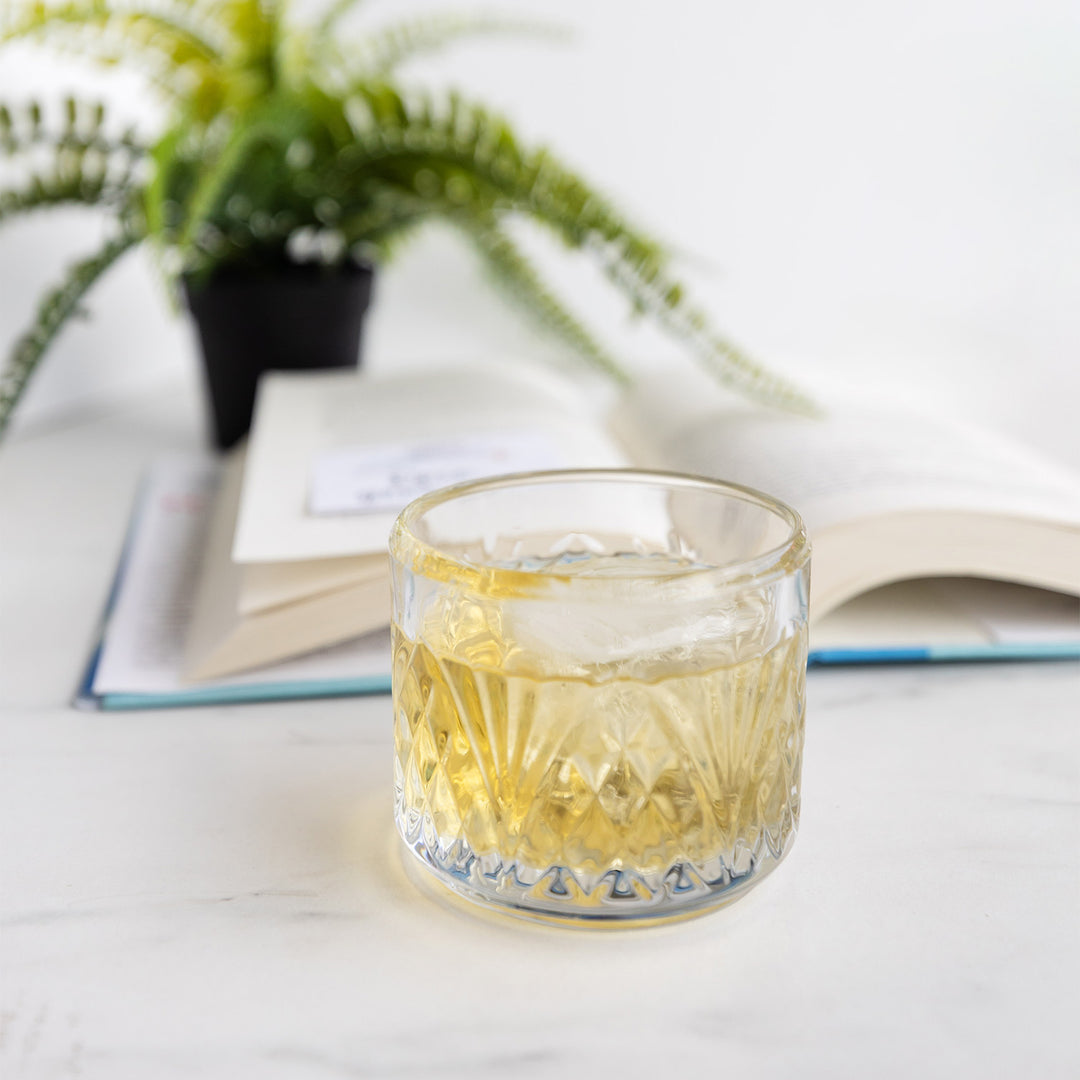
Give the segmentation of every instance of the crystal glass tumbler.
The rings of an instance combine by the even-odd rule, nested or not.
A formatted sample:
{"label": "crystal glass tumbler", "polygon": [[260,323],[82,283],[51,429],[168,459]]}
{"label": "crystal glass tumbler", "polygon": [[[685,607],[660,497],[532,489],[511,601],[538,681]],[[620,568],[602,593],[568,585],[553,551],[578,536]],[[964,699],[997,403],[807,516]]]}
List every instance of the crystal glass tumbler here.
{"label": "crystal glass tumbler", "polygon": [[443,883],[474,902],[536,918],[620,923],[680,916],[729,902],[769,872],[789,850],[799,821],[810,547],[798,514],[756,491],[687,476],[626,470],[533,473],[466,484],[425,495],[404,509],[392,532],[396,825],[408,849]]}

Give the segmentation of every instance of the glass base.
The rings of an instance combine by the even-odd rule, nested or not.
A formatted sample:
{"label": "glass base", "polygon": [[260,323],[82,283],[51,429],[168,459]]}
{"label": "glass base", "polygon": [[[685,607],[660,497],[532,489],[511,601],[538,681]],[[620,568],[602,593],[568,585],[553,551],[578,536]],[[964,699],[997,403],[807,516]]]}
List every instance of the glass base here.
{"label": "glass base", "polygon": [[434,880],[463,899],[493,911],[523,919],[565,925],[623,928],[682,920],[704,914],[737,900],[775,869],[790,850],[795,837],[794,828],[787,832],[781,850],[773,850],[765,832],[754,849],[719,855],[702,866],[684,863],[675,864],[664,873],[645,874],[619,870],[589,876],[558,866],[539,871],[513,863],[506,866],[497,856],[476,857],[461,840],[440,854],[438,844],[428,845],[422,834],[409,837],[399,821],[399,831],[407,849]]}

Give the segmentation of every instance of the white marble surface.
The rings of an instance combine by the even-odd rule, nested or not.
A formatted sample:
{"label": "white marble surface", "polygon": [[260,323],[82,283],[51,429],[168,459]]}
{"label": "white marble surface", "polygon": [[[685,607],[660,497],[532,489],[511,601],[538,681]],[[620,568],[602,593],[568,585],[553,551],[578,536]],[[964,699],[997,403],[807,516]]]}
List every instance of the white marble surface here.
{"label": "white marble surface", "polygon": [[29,432],[0,451],[0,1074],[6,1078],[285,1078],[711,1074],[756,1077],[1067,1077],[1080,1071],[1076,1026],[1080,961],[1080,863],[1077,838],[1080,678],[1076,665],[945,666],[811,673],[802,832],[786,864],[749,897],[718,913],[676,927],[605,933],[562,931],[482,917],[435,900],[404,874],[391,829],[391,730],[388,698],[111,715],[77,713],[67,706],[107,586],[137,476],[154,452],[194,445],[193,404],[158,394],[59,430]]}

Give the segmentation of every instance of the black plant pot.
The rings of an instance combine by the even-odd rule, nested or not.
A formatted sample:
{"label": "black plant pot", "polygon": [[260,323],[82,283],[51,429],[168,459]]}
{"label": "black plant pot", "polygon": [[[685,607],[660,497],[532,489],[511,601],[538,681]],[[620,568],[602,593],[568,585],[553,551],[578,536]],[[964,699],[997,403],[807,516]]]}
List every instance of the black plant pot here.
{"label": "black plant pot", "polygon": [[198,330],[212,412],[214,441],[219,448],[227,449],[249,432],[258,377],[265,371],[356,367],[360,363],[363,319],[371,298],[373,272],[370,267],[351,264],[336,268],[284,263],[271,268],[224,267],[204,281],[183,280],[185,295]]}

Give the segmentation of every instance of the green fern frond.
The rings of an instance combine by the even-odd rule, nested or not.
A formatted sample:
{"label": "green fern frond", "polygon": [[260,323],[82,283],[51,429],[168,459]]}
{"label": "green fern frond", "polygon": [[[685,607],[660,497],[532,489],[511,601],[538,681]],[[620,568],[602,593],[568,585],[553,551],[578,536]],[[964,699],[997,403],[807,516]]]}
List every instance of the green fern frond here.
{"label": "green fern frond", "polygon": [[[224,230],[247,216],[242,207],[257,208],[255,238],[264,249],[272,235],[280,239],[295,227],[318,224],[368,206],[366,178],[351,178],[348,191],[344,172],[335,168],[337,149],[352,142],[352,129],[340,104],[313,85],[299,90],[280,89],[249,110],[242,125],[221,124],[192,133],[177,125],[153,152],[157,167],[146,192],[151,231],[180,246],[185,259],[198,258],[198,233],[206,227]],[[288,226],[268,223],[267,218],[292,218]],[[166,222],[166,203],[178,216]]]}
{"label": "green fern frond", "polygon": [[171,12],[102,0],[72,0],[64,3],[32,3],[25,12],[18,10],[1,25],[0,43],[40,35],[62,26],[95,35],[115,33],[137,48],[150,48],[166,53],[173,64],[179,68],[193,62],[220,64],[224,58],[222,48],[209,37],[207,26],[200,26],[185,15],[192,10],[189,5],[175,6]]}
{"label": "green fern frond", "polygon": [[47,123],[44,109],[35,101],[16,106],[0,105],[0,154],[10,157],[33,152],[44,145],[55,151],[93,152],[105,155],[121,155],[132,160],[144,156],[147,150],[133,129],[127,129],[118,136],[109,135],[106,123],[107,118],[104,104],[99,101],[82,101],[68,96],[62,104],[60,125]]}
{"label": "green fern frond", "polygon": [[355,142],[343,155],[356,171],[429,167],[455,171],[473,188],[471,198],[501,200],[504,207],[525,211],[558,226],[569,245],[579,247],[590,237],[620,243],[627,260],[653,264],[667,257],[661,244],[628,225],[601,196],[544,151],[522,151],[506,121],[453,97],[441,111],[423,98],[413,105],[386,83],[362,83],[355,86],[353,100],[364,105],[368,122],[359,126]]}
{"label": "green fern frond", "polygon": [[43,115],[40,103],[33,101],[20,106],[0,105],[0,146],[7,155],[39,144],[44,132]]}
{"label": "green fern frond", "polygon": [[173,66],[166,55],[150,45],[133,54],[130,44],[121,38],[111,36],[87,41],[81,33],[71,30],[49,34],[49,47],[56,54],[89,61],[107,70],[126,65],[139,72],[155,95],[167,106],[183,108],[200,122],[206,122],[222,111],[226,102],[230,80],[225,69],[207,65],[193,64],[179,67]]}
{"label": "green fern frond", "polygon": [[156,90],[169,100],[188,100],[197,104],[200,116],[207,119],[220,109],[227,91],[226,55],[229,38],[222,27],[215,28],[207,16],[192,18],[193,6],[177,3],[151,8],[103,0],[72,0],[62,3],[34,3],[16,8],[0,29],[0,44],[20,39],[48,38],[51,47],[76,53],[107,67],[128,63],[141,67]]}
{"label": "green fern frond", "polygon": [[667,331],[691,347],[701,362],[725,383],[753,398],[811,412],[814,406],[799,390],[765,371],[741,350],[712,330],[702,313],[687,302],[683,288],[668,272],[669,257],[661,245],[637,231],[600,196],[546,152],[522,152],[506,123],[473,107],[432,122],[427,112],[410,112],[402,98],[386,86],[357,89],[372,111],[374,125],[358,135],[352,166],[368,175],[386,172],[396,177],[411,169],[455,174],[464,200],[499,213],[520,212],[548,226],[568,247],[588,250],[596,256],[608,277],[627,297],[635,310],[654,317]]}
{"label": "green fern frond", "polygon": [[[70,98],[65,102],[60,125],[48,123],[44,111],[37,102],[32,102],[16,109],[0,105],[0,151],[10,157],[24,156],[31,162],[21,181],[0,191],[0,222],[13,215],[62,204],[75,204],[104,207],[129,216],[138,180],[137,173],[145,151],[131,132],[116,138],[106,133],[105,110],[98,102],[84,103]],[[47,162],[38,164],[42,148],[48,151]]]}
{"label": "green fern frond", "polygon": [[383,187],[367,196],[368,205],[361,209],[344,215],[336,225],[347,245],[352,246],[359,244],[367,245],[381,253],[385,245],[391,243],[397,233],[411,230],[426,220],[442,213],[442,209],[428,200],[424,200],[391,187]]}
{"label": "green fern frond", "polygon": [[335,58],[344,70],[363,73],[366,78],[384,79],[390,76],[399,65],[422,54],[440,50],[464,38],[505,34],[552,37],[564,35],[558,28],[534,21],[516,20],[484,14],[437,13],[417,17],[368,32],[361,40],[337,46]]}
{"label": "green fern frond", "polygon": [[76,311],[81,300],[94,283],[127,251],[138,242],[138,236],[126,232],[107,242],[99,252],[71,267],[60,285],[46,295],[39,308],[33,326],[14,343],[6,366],[0,374],[0,437],[8,424],[12,411],[34,372],[42,356],[65,322]]}
{"label": "green fern frond", "polygon": [[190,250],[197,238],[198,230],[216,214],[228,196],[232,184],[253,153],[261,147],[277,149],[281,161],[286,159],[288,147],[304,136],[304,115],[278,108],[276,102],[271,102],[258,116],[232,132],[222,149],[213,159],[205,162],[188,199],[185,219],[179,233],[179,247]]}
{"label": "green fern frond", "polygon": [[60,205],[78,205],[112,209],[126,220],[134,220],[136,216],[132,209],[133,191],[127,177],[113,178],[104,170],[90,169],[85,167],[32,176],[17,188],[10,188],[0,192],[0,224],[14,216]]}
{"label": "green fern frond", "polygon": [[737,345],[715,331],[705,313],[685,299],[683,286],[661,268],[651,265],[625,264],[618,257],[610,255],[602,261],[609,278],[630,296],[639,312],[652,318],[675,338],[687,346],[704,368],[730,389],[762,403],[816,416],[821,410],[814,401],[789,381],[766,370]]}
{"label": "green fern frond", "polygon": [[493,223],[476,222],[465,225],[465,231],[487,262],[494,281],[512,301],[532,316],[535,322],[561,340],[605,375],[624,385],[630,382],[628,374],[595,339],[587,329],[546,286],[530,262],[509,237]]}
{"label": "green fern frond", "polygon": [[352,10],[361,5],[365,0],[333,0],[319,19],[315,24],[312,31],[313,38],[317,41],[329,37],[336,28],[340,20]]}

